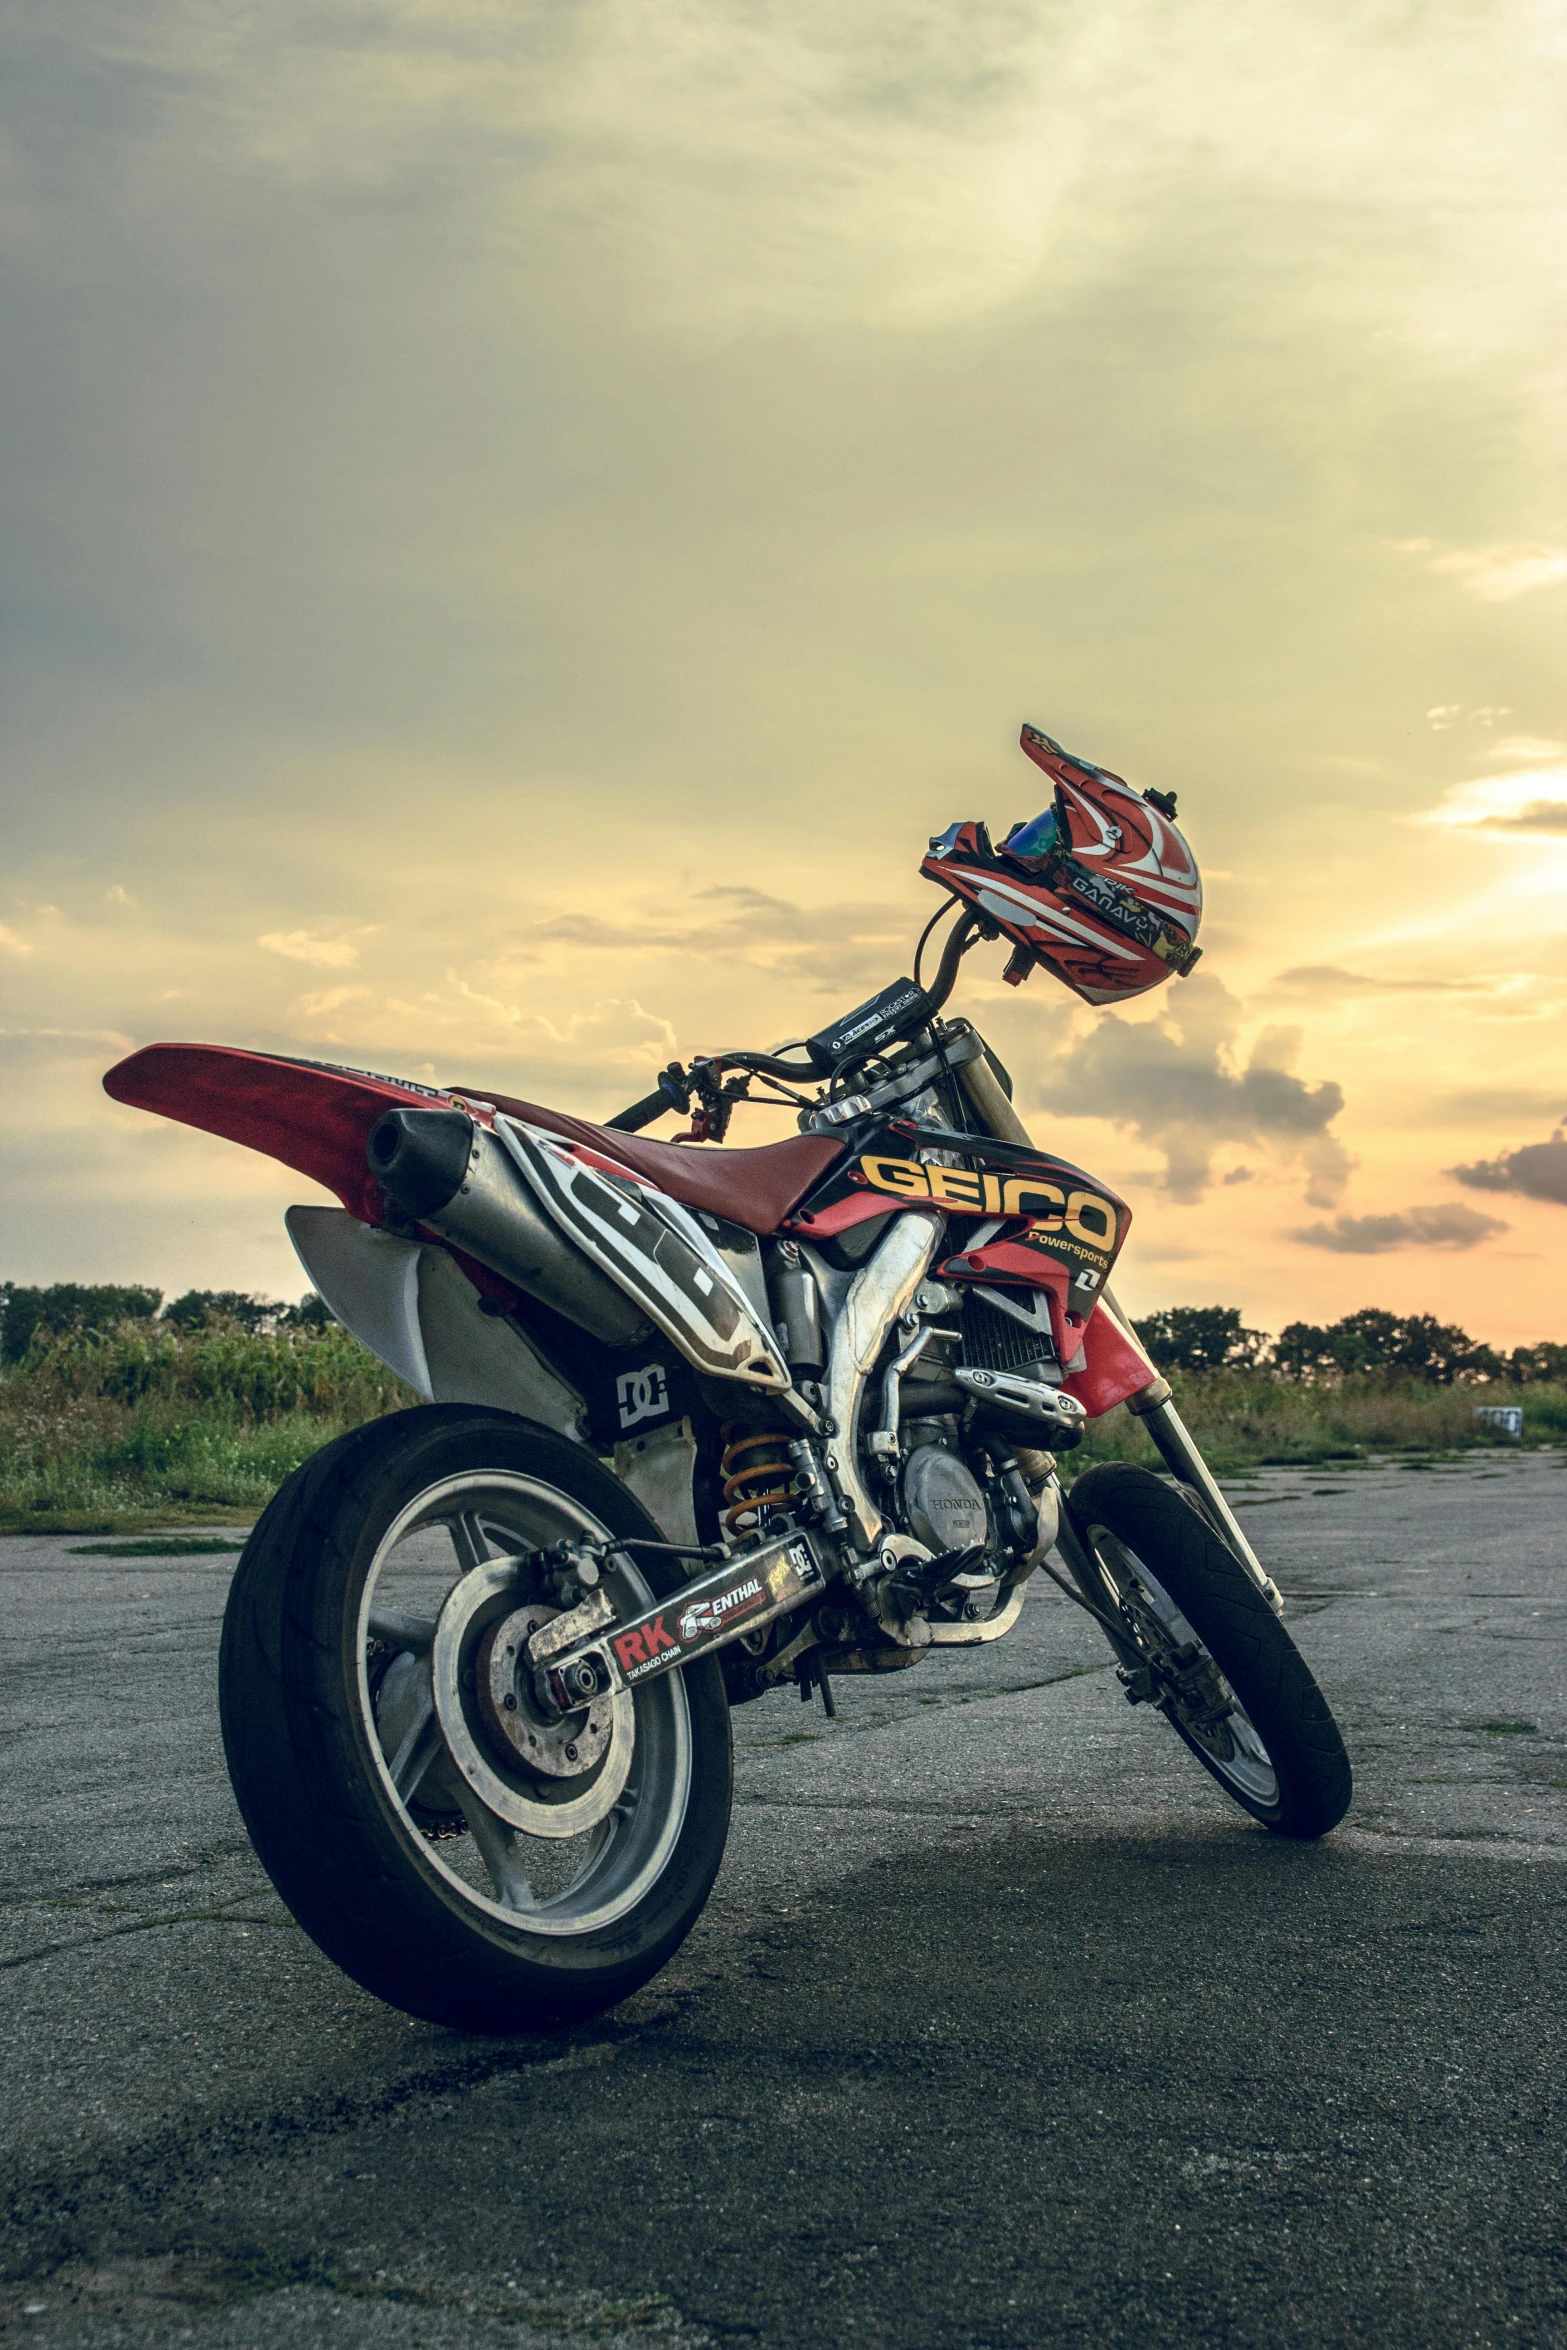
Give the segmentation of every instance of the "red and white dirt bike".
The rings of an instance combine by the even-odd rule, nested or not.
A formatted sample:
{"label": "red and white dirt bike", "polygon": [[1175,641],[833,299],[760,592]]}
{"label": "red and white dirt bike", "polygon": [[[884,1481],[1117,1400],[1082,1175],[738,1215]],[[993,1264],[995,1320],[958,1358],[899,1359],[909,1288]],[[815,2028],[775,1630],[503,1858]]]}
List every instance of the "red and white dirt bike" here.
{"label": "red and white dirt bike", "polygon": [[[121,1062],[104,1081],[114,1098],[245,1143],[314,1178],[342,1203],[290,1210],[289,1236],[330,1310],[427,1401],[332,1442],[284,1485],[244,1547],[224,1627],[220,1697],[230,1774],[257,1853],[299,1922],[341,1967],[379,1996],[422,2017],[504,2033],[591,2011],[634,1990],[671,1956],[703,1908],[722,1857],[731,1806],[731,1708],[791,1685],[831,1707],[833,1675],[902,1670],[1009,1634],[1037,1570],[1063,1585],[1103,1628],[1129,1700],[1151,1704],[1236,1803],[1284,1836],[1320,1836],[1348,1807],[1351,1774],[1333,1718],[1279,1619],[1279,1599],[1108,1287],[1130,1212],[1107,1186],[1035,1145],[1012,1108],[1008,1078],[972,1025],[944,1014],[964,950],[1004,931],[1016,978],[1043,964],[1090,1001],[1115,1000],[1191,964],[1196,874],[1180,836],[1131,789],[1025,729],[1025,748],[1058,779],[1055,810],[993,851],[981,825],[954,826],[925,861],[958,908],[934,983],[903,980],[799,1046],[672,1065],[653,1095],[603,1126],[482,1088],[430,1086],[220,1046],[156,1044]],[[1141,1416],[1170,1473],[1101,1464],[1062,1493],[1054,1456],[1078,1443],[1086,1420],[1124,1403]],[[799,1136],[755,1149],[717,1148],[735,1104],[761,1089],[799,1104]],[[638,1130],[672,1107],[695,1113],[690,1138],[654,1142]]]}

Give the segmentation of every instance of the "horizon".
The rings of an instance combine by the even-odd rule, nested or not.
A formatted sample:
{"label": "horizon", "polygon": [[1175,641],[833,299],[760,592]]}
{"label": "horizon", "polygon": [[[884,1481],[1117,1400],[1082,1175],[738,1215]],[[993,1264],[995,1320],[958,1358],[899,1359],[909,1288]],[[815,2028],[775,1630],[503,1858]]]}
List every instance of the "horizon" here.
{"label": "horizon", "polygon": [[[3,1324],[7,1297],[14,1291],[45,1291],[52,1287],[90,1290],[96,1287],[141,1288],[156,1300],[148,1319],[161,1318],[169,1308],[191,1298],[204,1299],[238,1296],[259,1309],[283,1312],[300,1307],[321,1294],[309,1285],[297,1295],[271,1296],[252,1291],[220,1290],[193,1285],[165,1290],[151,1284],[79,1282],[66,1275],[51,1283],[18,1283],[0,1273],[0,1324]],[[1139,1310],[1133,1319],[1141,1324],[1164,1314],[1241,1311],[1220,1301],[1183,1299]],[[1333,1323],[1308,1326],[1308,1317],[1300,1315],[1283,1322],[1278,1330],[1241,1324],[1241,1335],[1276,1343],[1290,1326],[1333,1327]],[[1478,1346],[1501,1354],[1505,1349],[1484,1335],[1456,1325],[1447,1325]],[[1364,1303],[1333,1319],[1335,1323],[1359,1315],[1391,1313],[1391,1308]],[[1420,1308],[1403,1310],[1396,1318],[1442,1320]],[[1531,1343],[1547,1347],[1563,1343],[1544,1335]]]}
{"label": "horizon", "polygon": [[[1131,1202],[1117,1288],[1139,1318],[1193,1295],[1233,1297],[1249,1326],[1338,1321],[1369,1291],[1512,1348],[1567,1328],[1567,733],[1555,35],[1525,0],[1399,14],[1117,1],[1078,21],[1032,0],[955,19],[926,0],[740,16],[709,0],[651,19],[618,0],[563,16],[507,0],[443,11],[379,0],[347,18],[98,0],[85,12],[20,11],[5,34],[12,144],[0,434],[8,875],[0,923],[12,1113],[0,1142],[15,1276],[287,1292],[286,1206],[327,1195],[266,1159],[107,1101],[102,1072],[139,1045],[182,1036],[511,1092],[601,1119],[646,1091],[662,1061],[812,1030],[903,973],[936,897],[916,872],[927,838],[960,817],[1026,818],[1046,796],[1015,741],[1023,721],[1178,804],[1208,888],[1201,968],[1120,1012],[1090,1012],[1042,975],[1008,990],[999,948],[977,950],[956,995],[1012,1071],[1031,1132]],[[742,1110],[730,1142],[773,1140],[787,1118]]]}

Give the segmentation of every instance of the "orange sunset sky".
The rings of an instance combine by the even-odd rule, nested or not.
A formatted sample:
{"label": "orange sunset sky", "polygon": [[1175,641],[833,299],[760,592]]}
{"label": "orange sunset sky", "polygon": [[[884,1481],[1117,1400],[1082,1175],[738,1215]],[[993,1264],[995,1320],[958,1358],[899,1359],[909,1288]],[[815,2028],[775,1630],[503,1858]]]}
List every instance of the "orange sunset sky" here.
{"label": "orange sunset sky", "polygon": [[[102,1069],[155,1038],[209,1039],[517,1092],[600,1116],[642,1093],[670,1054],[797,1036],[901,973],[936,896],[915,870],[928,835],[967,815],[1003,828],[1045,797],[1015,738],[1025,718],[1139,784],[1174,789],[1210,890],[1200,972],[1119,1014],[1090,1013],[1041,975],[1014,993],[981,948],[954,1003],[993,1037],[1036,1136],[1122,1190],[1136,1213],[1119,1285],[1133,1309],[1221,1299],[1268,1329],[1374,1304],[1435,1312],[1498,1344],[1567,1338],[1567,714],[1563,708],[1560,15],[1531,4],[1221,4],[670,0],[371,0],[345,11],[190,0],[92,0],[10,16],[0,443],[5,499],[5,1275],[301,1291],[280,1213],[310,1185],[242,1151],[107,1102]],[[784,1130],[742,1111],[736,1142]]]}

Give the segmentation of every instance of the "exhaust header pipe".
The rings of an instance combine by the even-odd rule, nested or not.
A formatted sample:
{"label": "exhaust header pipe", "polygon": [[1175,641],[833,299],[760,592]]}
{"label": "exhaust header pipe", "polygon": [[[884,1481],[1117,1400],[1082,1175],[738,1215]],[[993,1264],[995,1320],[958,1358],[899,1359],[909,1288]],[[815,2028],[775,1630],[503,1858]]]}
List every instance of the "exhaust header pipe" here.
{"label": "exhaust header pipe", "polygon": [[629,1297],[565,1238],[536,1202],[501,1143],[460,1109],[397,1109],[384,1114],[367,1136],[367,1163],[391,1203],[408,1218],[429,1228],[609,1346],[629,1345],[649,1332],[649,1322]]}

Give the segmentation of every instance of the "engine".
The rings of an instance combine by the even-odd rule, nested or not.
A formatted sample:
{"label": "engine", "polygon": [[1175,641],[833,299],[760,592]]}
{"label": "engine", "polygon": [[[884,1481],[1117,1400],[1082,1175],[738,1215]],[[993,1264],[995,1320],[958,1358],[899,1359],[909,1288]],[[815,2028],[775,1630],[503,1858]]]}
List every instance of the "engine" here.
{"label": "engine", "polygon": [[989,1550],[994,1537],[984,1491],[940,1422],[923,1422],[909,1428],[898,1483],[899,1513],[906,1531],[935,1555]]}
{"label": "engine", "polygon": [[963,1291],[930,1279],[921,1285],[868,1388],[860,1442],[888,1523],[897,1529],[899,1607],[914,1593],[930,1620],[975,1620],[1042,1555],[1054,1536],[1053,1454],[1036,1440],[1047,1431],[1059,1445],[1075,1441],[1075,1399],[1064,1397],[1044,1299],[1036,1293],[977,1287]]}
{"label": "engine", "polygon": [[[1038,1292],[917,1277],[888,1292],[892,1318],[878,1325],[850,1383],[839,1378],[840,1362],[855,1342],[854,1264],[838,1265],[808,1243],[774,1242],[767,1253],[768,1300],[790,1366],[808,1400],[837,1423],[824,1465],[861,1525],[844,1575],[805,1628],[777,1627],[729,1656],[725,1671],[733,1701],[758,1694],[788,1674],[806,1691],[814,1672],[898,1670],[936,1644],[976,1644],[999,1636],[1015,1621],[1024,1582],[1054,1542],[1058,1516],[1054,1453],[1077,1440],[1082,1409],[1062,1388],[1046,1303]],[[803,1464],[813,1449],[779,1429],[731,1423],[722,1466],[723,1526],[730,1539],[748,1540],[778,1512],[813,1508]],[[853,1476],[842,1437],[845,1421],[854,1428]]]}

